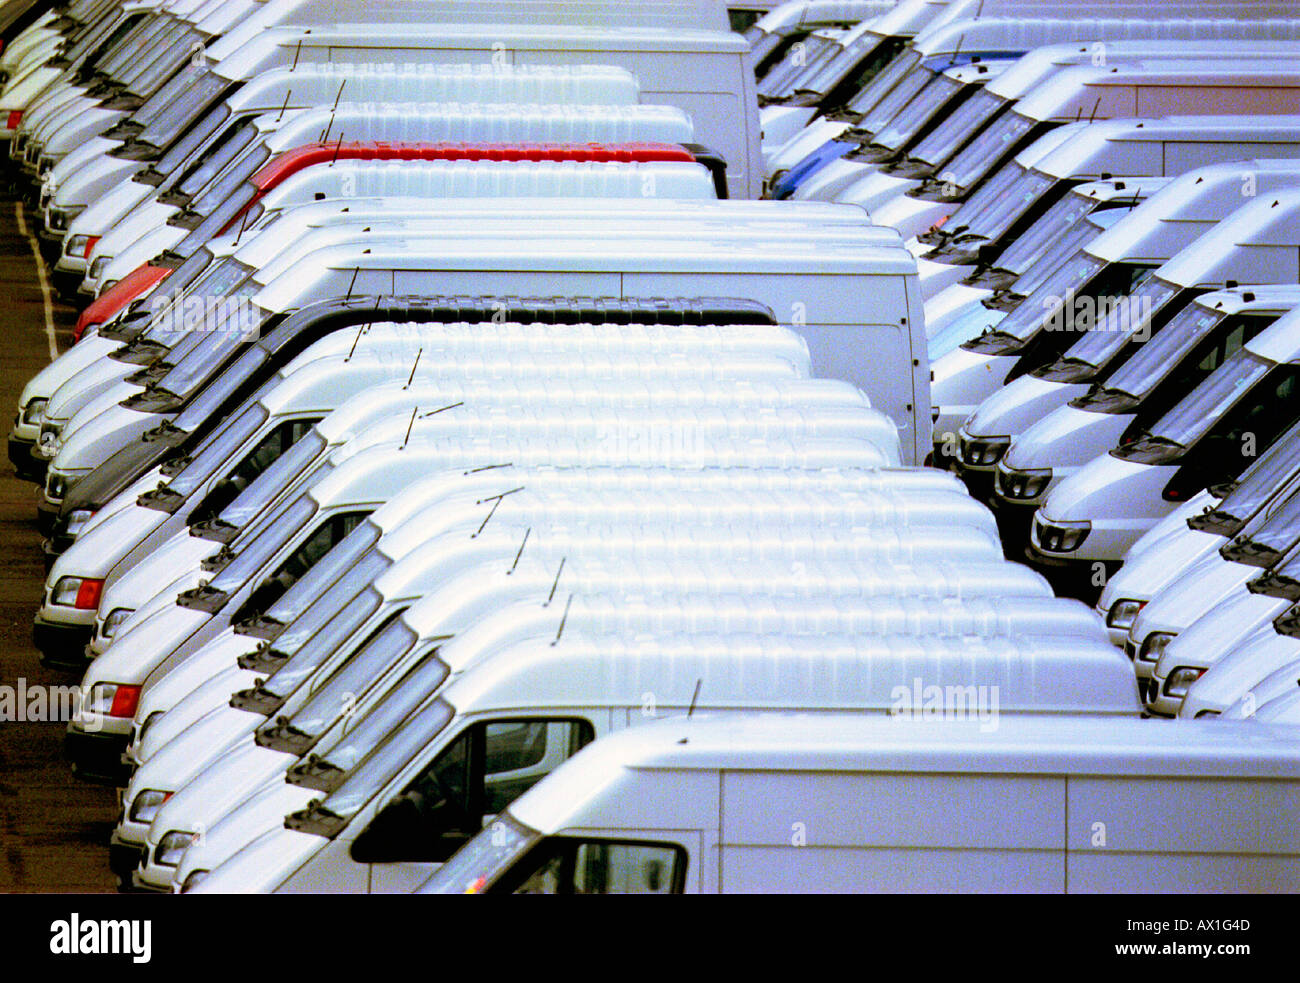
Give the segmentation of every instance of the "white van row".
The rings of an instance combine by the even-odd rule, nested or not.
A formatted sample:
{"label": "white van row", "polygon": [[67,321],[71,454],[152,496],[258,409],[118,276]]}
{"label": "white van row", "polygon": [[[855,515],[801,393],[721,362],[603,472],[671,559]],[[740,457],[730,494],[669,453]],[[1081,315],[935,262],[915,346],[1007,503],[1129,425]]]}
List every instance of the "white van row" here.
{"label": "white van row", "polygon": [[[1202,850],[1131,835],[1174,782],[1247,801],[1285,780],[1296,749],[1281,725],[1202,723],[1181,759],[1117,640],[1115,618],[1054,594],[1045,576],[1006,558],[1000,519],[954,475],[916,466],[937,446],[934,350],[990,337],[961,331],[989,298],[1015,313],[1094,242],[1087,232],[1158,214],[1184,171],[1254,157],[1248,177],[1264,184],[1235,227],[1209,215],[1157,264],[1117,252],[1105,275],[1129,288],[1162,262],[1157,311],[1200,333],[1161,361],[1199,367],[1243,318],[1260,327],[1241,341],[1278,360],[1268,313],[1285,329],[1286,179],[1295,125],[1292,21],[1223,3],[1162,21],[1121,0],[1083,17],[1080,4],[850,3],[798,0],[755,19],[707,0],[622,5],[423,0],[324,8],[292,0],[77,0],[60,17],[24,23],[1,56],[13,168],[28,185],[61,290],[85,304],[75,344],[27,383],[10,436],[10,460],[40,485],[47,572],[33,637],[46,665],[80,673],[84,696],[64,747],[78,777],[120,789],[109,864],[125,888],[157,892],[686,891],[881,889],[898,863],[959,890],[1282,890],[1297,883],[1292,844],[1277,823],[1254,821],[1243,839],[1211,808]],[[899,184],[894,210],[812,191],[869,180],[931,134],[964,117],[962,136],[946,150],[971,168],[932,202]],[[1081,844],[1054,814],[1064,789],[1094,796],[1116,818],[1124,865]],[[990,816],[983,795],[1028,811],[998,834],[907,818],[953,793]],[[772,802],[806,803],[817,828],[800,833],[826,879],[761,837]],[[719,811],[687,815],[635,775],[676,726],[662,770],[675,798],[713,777]],[[764,171],[759,109],[806,151],[774,183]],[[1220,247],[1198,267],[1182,251],[1216,232],[1251,260],[1244,280]],[[1285,419],[1252,431],[1269,461],[1285,457]],[[985,116],[960,114],[1001,77],[1020,79]],[[1290,723],[1282,692],[1254,716]],[[835,823],[871,804],[879,824]],[[1284,539],[1285,509],[1257,542]],[[1194,83],[1199,115],[1179,114]]]}

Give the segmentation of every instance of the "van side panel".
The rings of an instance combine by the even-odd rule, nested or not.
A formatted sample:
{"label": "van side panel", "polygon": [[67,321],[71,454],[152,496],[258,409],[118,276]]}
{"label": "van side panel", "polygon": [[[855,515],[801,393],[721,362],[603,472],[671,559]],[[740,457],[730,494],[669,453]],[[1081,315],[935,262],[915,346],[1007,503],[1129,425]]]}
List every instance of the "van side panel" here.
{"label": "van side panel", "polygon": [[1073,893],[1116,892],[1293,892],[1300,888],[1300,828],[1293,820],[1300,811],[1300,783],[1282,780],[1218,780],[1175,778],[1071,778],[1068,782],[1069,822],[1069,857],[1067,890]]}
{"label": "van side panel", "polygon": [[995,776],[897,773],[856,775],[724,771],[720,889],[725,892],[810,891],[926,892],[1012,890],[1031,892],[1060,892],[1064,883],[1063,831],[1065,827],[1064,782],[1053,776]]}
{"label": "van side panel", "polygon": [[[917,399],[916,372],[928,373],[925,352],[921,303],[915,277],[891,274],[875,276],[746,274],[700,274],[690,277],[690,292],[702,296],[743,296],[760,300],[772,309],[780,323],[790,326],[808,341],[813,377],[841,379],[854,385],[867,395],[873,407],[888,416],[899,429],[902,463],[917,464],[929,449],[929,434],[918,440],[917,407],[929,407],[928,380],[924,384],[924,401]],[[683,293],[681,276],[630,273],[623,276],[623,297],[677,296]]]}

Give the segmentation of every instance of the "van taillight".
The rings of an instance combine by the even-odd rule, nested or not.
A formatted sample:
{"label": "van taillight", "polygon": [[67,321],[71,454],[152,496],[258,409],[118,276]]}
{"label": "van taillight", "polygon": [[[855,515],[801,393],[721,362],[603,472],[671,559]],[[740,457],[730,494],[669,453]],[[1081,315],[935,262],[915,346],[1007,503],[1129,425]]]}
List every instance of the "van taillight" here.
{"label": "van taillight", "polygon": [[17,128],[23,118],[24,110],[11,110],[8,115],[7,128],[12,130]]}

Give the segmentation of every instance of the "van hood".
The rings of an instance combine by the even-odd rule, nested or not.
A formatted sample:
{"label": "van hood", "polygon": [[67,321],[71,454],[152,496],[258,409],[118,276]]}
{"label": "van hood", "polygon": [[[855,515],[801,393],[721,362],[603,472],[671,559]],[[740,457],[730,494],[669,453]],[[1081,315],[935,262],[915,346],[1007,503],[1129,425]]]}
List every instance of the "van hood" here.
{"label": "van hood", "polygon": [[966,424],[966,432],[975,437],[986,436],[1019,435],[1054,410],[1087,391],[1087,384],[1062,384],[1024,374],[991,395],[981,403]]}
{"label": "van hood", "polygon": [[1150,466],[1118,459],[1107,453],[1095,458],[1052,490],[1041,510],[1045,518],[1059,522],[1068,522],[1123,518],[1158,519],[1166,515],[1172,505],[1162,499],[1161,492],[1177,468],[1170,466]]}
{"label": "van hood", "polygon": [[1083,465],[1115,446],[1133,416],[1092,413],[1065,404],[1052,410],[1030,425],[1016,437],[1004,459],[1008,467],[1022,470]]}
{"label": "van hood", "polygon": [[[94,469],[105,463],[123,446],[140,440],[142,436],[168,418],[158,414],[143,413],[118,405],[116,400],[106,399],[108,405],[101,409],[94,402],[79,416],[88,422],[67,434],[55,458],[56,466],[73,470]],[[91,410],[99,409],[94,418],[89,418]]]}

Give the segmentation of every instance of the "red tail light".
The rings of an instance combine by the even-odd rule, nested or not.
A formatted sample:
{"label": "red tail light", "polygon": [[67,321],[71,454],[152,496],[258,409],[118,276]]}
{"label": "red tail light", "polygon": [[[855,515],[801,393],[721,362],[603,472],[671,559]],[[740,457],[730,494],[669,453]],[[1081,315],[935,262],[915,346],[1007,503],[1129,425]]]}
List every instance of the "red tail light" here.
{"label": "red tail light", "polygon": [[13,110],[9,112],[7,122],[7,128],[11,130],[15,129],[19,126],[24,114],[24,110]]}
{"label": "red tail light", "polygon": [[109,716],[120,718],[129,718],[134,717],[137,710],[141,689],[139,685],[118,685],[109,711]]}
{"label": "red tail light", "polygon": [[104,584],[103,579],[84,579],[78,590],[74,604],[75,608],[83,610],[94,610],[98,608]]}

